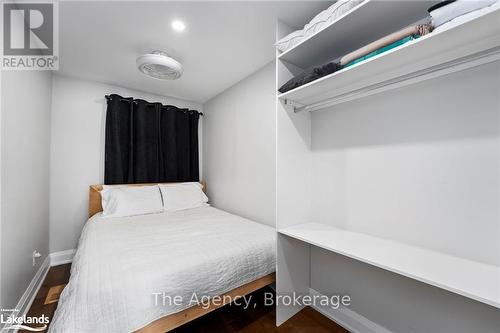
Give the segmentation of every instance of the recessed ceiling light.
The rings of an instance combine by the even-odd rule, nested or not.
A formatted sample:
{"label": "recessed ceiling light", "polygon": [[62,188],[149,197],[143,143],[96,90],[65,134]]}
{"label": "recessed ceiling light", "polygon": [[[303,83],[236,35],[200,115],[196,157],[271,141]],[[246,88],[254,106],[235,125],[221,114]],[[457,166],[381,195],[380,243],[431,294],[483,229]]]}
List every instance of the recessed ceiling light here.
{"label": "recessed ceiling light", "polygon": [[184,22],[183,22],[179,20],[176,20],[172,21],[171,25],[173,29],[180,32],[185,30],[186,27]]}

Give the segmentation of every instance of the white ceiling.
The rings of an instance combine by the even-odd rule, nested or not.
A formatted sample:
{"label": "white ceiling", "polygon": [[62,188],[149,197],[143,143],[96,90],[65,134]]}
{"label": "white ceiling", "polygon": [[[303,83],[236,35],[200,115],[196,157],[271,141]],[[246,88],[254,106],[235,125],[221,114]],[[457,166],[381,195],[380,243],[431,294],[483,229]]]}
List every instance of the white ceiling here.
{"label": "white ceiling", "polygon": [[[275,57],[274,47],[276,21],[277,17],[291,26],[302,26],[316,14],[328,6],[330,2],[320,1],[270,1],[248,2],[223,1],[219,2],[142,2],[60,2],[59,16],[60,64],[60,75],[80,78],[203,103],[263,66]],[[165,51],[184,65],[184,74],[180,79],[173,81],[160,81],[145,76],[136,69],[135,61],[138,56],[156,49]],[[172,30],[170,24],[173,19],[181,19],[187,24],[186,30],[181,33]]]}

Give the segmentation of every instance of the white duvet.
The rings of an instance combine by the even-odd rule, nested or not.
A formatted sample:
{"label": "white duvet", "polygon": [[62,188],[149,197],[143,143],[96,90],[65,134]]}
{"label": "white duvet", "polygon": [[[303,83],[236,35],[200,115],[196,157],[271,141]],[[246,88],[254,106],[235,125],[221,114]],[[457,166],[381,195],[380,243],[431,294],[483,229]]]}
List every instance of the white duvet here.
{"label": "white duvet", "polygon": [[[210,296],[219,295],[275,271],[275,230],[271,228],[211,207],[201,207],[182,211],[122,218],[102,218],[99,213],[87,222],[81,236],[78,249],[72,264],[70,281],[63,291],[57,309],[48,332],[132,332],[161,317],[178,312],[192,305],[193,294]],[[157,294],[175,296],[182,296],[182,305],[169,302],[156,304]]]}

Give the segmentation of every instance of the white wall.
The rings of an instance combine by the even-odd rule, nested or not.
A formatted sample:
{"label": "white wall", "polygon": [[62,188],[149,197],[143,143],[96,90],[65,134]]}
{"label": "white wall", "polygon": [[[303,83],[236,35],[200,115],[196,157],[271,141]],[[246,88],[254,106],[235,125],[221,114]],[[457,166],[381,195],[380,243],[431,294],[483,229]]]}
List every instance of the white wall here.
{"label": "white wall", "polygon": [[383,327],[396,333],[497,333],[500,326],[500,310],[496,308],[400,275],[315,247],[311,247],[311,287],[325,295],[350,295],[351,299],[350,309]]}
{"label": "white wall", "polygon": [[[154,102],[160,102],[202,111],[202,105],[172,98],[160,96],[114,86],[62,77],[56,75],[53,79],[53,98],[51,140],[51,171],[50,194],[50,251],[55,252],[75,248],[82,228],[88,216],[88,186],[92,184],[99,184],[103,183],[104,167],[104,134],[106,102],[104,98],[106,94],[116,93],[126,97],[140,98]],[[200,121],[200,135],[202,126],[202,121]]]}
{"label": "white wall", "polygon": [[[277,121],[276,138],[276,185],[276,225],[278,230],[309,221],[311,206],[310,202],[312,186],[311,176],[311,114],[307,112],[294,112],[293,107],[281,100],[276,100],[276,117]],[[303,295],[309,293],[310,283],[310,248],[309,244],[278,234],[277,240],[276,295]],[[275,91],[286,82],[304,70],[284,61],[277,60]],[[283,301],[276,304],[276,324],[280,325],[302,309],[303,305],[285,305]],[[277,21],[276,40],[283,38],[294,30],[282,22]]]}
{"label": "white wall", "polygon": [[[51,96],[52,84],[50,72],[36,71],[4,71],[2,75],[1,104],[1,211],[1,287],[2,293],[1,308],[14,308],[34,276],[40,265],[49,253],[49,161]],[[35,249],[41,252],[42,258],[38,259],[35,267],[32,266],[32,253]]]}
{"label": "white wall", "polygon": [[[331,110],[312,113],[312,158],[313,176],[312,221],[325,223],[404,242],[491,264],[500,265],[500,218],[499,213],[500,127],[500,67],[498,62],[416,85],[336,106]],[[478,332],[498,330],[500,314],[499,310],[483,304],[337,255],[313,248],[311,256],[311,287],[323,293],[344,292],[352,295],[353,309],[362,315],[396,332]]]}
{"label": "white wall", "polygon": [[276,119],[275,114],[275,64],[272,62],[204,104],[205,117],[204,122],[203,174],[207,183],[208,195],[212,204],[216,207],[256,221],[274,226],[275,216],[275,165],[276,161],[275,152]]}
{"label": "white wall", "polygon": [[499,62],[359,101],[338,106],[332,111],[312,113],[312,150],[314,174],[313,220],[340,225],[350,229],[394,239],[487,263],[500,265],[499,224],[499,188],[500,152],[499,129],[500,103],[499,99],[500,69]]}
{"label": "white wall", "polygon": [[1,148],[2,142],[2,120],[3,98],[2,82],[3,80],[2,76],[4,72],[0,70],[0,307],[4,306],[3,305],[3,300],[2,296],[3,294],[2,289],[3,291],[2,277],[3,273],[2,268],[2,243],[3,245],[2,238],[2,217],[1,219],[2,213],[2,199],[1,195],[2,181],[1,173],[2,159]]}

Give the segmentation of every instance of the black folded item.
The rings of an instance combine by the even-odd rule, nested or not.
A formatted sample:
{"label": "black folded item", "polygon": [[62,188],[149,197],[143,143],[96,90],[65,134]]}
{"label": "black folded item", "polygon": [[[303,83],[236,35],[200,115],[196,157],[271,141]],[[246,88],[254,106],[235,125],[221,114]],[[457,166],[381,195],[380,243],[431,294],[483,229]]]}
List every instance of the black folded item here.
{"label": "black folded item", "polygon": [[284,93],[288,91],[328,75],[333,73],[341,69],[343,67],[337,62],[331,62],[324,65],[316,67],[310,70],[305,71],[298,75],[288,81],[277,90],[281,93]]}
{"label": "black folded item", "polygon": [[456,1],[457,0],[444,0],[434,5],[429,8],[428,7],[428,12],[430,13],[435,10],[442,7],[447,5]]}

